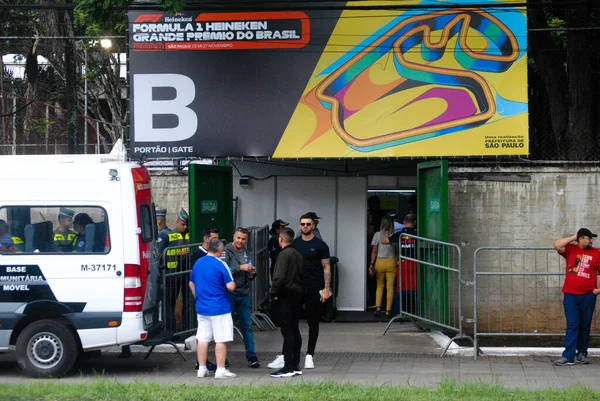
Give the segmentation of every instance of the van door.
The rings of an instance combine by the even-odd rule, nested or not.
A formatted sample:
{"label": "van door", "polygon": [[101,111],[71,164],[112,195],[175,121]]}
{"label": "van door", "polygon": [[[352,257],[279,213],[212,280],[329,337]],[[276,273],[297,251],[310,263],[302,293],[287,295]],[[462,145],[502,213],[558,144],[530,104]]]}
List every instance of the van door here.
{"label": "van door", "polygon": [[148,330],[159,322],[159,290],[160,278],[158,246],[157,241],[156,221],[150,187],[150,177],[146,169],[142,167],[132,169],[135,188],[136,207],[138,222],[140,229],[139,242],[141,291],[143,295],[142,309],[144,318],[144,330]]}

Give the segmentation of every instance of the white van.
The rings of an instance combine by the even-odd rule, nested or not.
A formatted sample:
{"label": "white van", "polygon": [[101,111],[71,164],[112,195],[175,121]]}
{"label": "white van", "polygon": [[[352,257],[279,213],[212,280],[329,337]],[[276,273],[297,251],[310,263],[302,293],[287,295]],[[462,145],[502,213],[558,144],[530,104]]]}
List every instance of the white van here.
{"label": "white van", "polygon": [[[80,352],[109,346],[130,344],[142,341],[161,329],[159,318],[159,261],[156,229],[149,173],[144,167],[132,162],[126,162],[123,150],[105,155],[0,156],[0,278],[0,351],[16,350],[19,367],[29,376],[48,377],[64,375],[72,368]],[[57,231],[60,213],[62,227],[69,226],[69,215],[77,224],[63,232]]]}

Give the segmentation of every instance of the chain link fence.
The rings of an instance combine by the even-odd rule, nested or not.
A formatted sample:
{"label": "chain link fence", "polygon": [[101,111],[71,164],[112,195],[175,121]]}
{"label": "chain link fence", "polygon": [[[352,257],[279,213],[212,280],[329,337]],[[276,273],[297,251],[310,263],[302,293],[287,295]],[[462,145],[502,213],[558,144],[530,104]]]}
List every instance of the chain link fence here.
{"label": "chain link fence", "polygon": [[43,27],[42,22],[52,20],[51,15],[57,10],[29,10],[27,16],[36,22],[24,24],[17,21],[8,23],[7,29],[0,33],[0,155],[29,154],[108,153],[117,139],[127,140],[127,94],[126,39],[122,36],[99,37],[95,36],[74,36],[73,31],[67,37],[60,34],[66,23],[56,21],[57,27]]}
{"label": "chain link fence", "polygon": [[[5,92],[0,92],[0,151],[0,155],[49,154],[69,154],[68,137],[68,118],[66,110],[49,104],[25,98],[15,96]],[[108,134],[108,130],[120,132],[120,137],[124,137],[127,128],[95,119],[77,115],[76,126],[76,153],[84,154],[91,153],[109,153],[113,144]]]}

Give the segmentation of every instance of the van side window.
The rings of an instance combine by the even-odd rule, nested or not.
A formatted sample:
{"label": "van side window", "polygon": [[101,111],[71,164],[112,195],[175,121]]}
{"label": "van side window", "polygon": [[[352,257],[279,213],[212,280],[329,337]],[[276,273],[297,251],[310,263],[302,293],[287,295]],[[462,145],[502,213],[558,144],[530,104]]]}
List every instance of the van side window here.
{"label": "van side window", "polygon": [[39,206],[8,206],[0,208],[0,254],[14,254],[18,253],[31,254],[59,254],[66,254],[89,253],[104,254],[110,252],[110,240],[108,226],[108,217],[104,208],[96,206],[49,205]]}
{"label": "van side window", "polygon": [[141,204],[139,208],[140,223],[141,229],[141,233],[142,241],[147,243],[153,241],[153,222],[151,210],[149,206],[145,204]]}

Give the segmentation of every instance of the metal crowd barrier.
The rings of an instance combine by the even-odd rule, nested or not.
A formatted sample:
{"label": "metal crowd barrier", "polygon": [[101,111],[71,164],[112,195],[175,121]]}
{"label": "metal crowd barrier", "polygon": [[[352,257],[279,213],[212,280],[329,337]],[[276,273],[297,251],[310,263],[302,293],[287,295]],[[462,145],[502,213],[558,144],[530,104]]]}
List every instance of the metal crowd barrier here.
{"label": "metal crowd barrier", "polygon": [[[461,251],[458,245],[408,234],[403,235],[415,239],[416,243],[413,254],[409,256],[402,256],[401,248],[399,253],[400,267],[398,276],[400,293],[399,299],[400,305],[399,314],[390,320],[383,334],[385,335],[393,323],[407,316],[414,322],[418,328],[422,322],[457,333],[449,341],[440,355],[444,356],[452,342],[459,339],[468,339],[474,344],[474,340],[463,332],[463,323],[465,319],[462,312],[462,286],[472,284],[465,282],[462,277]],[[403,292],[403,282],[408,284]]]}
{"label": "metal crowd barrier", "polygon": [[263,323],[271,330],[277,330],[275,325],[267,314],[261,312],[259,308],[262,302],[270,298],[270,280],[269,267],[270,261],[268,252],[269,226],[251,227],[249,231],[247,244],[252,263],[257,269],[255,277],[252,281],[251,292],[251,302],[252,320],[260,330],[263,330]]}
{"label": "metal crowd barrier", "polygon": [[[189,280],[192,269],[191,260],[192,253],[196,251],[201,244],[190,244],[186,245],[169,247],[165,248],[161,266],[166,266],[165,258],[168,252],[172,250],[179,252],[177,269],[164,268],[162,287],[162,306],[161,311],[162,319],[165,324],[165,330],[173,332],[175,336],[191,335],[197,329],[197,321],[194,299],[189,289]],[[256,275],[252,282],[250,297],[251,301],[252,321],[261,331],[266,327],[272,330],[276,330],[276,326],[267,315],[259,311],[259,305],[269,297],[270,282],[268,249],[269,227],[254,227],[249,229],[247,246],[249,257],[257,270]],[[238,328],[234,327],[241,338],[242,336]]]}
{"label": "metal crowd barrier", "polygon": [[[546,337],[551,336],[565,336],[566,323],[564,315],[562,287],[565,274],[565,260],[551,247],[480,247],[474,251],[474,340],[477,347],[479,337],[508,336]],[[599,336],[598,332],[600,328],[596,316],[592,324],[592,336]],[[477,360],[478,352],[474,352],[474,359]],[[600,302],[596,307],[596,313],[600,308]]]}
{"label": "metal crowd barrier", "polygon": [[[174,336],[180,336],[192,334],[197,329],[197,320],[194,299],[189,288],[189,281],[192,268],[191,263],[191,254],[197,250],[200,244],[189,244],[187,245],[168,247],[164,250],[161,266],[164,269],[162,291],[162,308],[161,308],[165,330],[174,332]],[[166,268],[165,257],[169,251],[176,251],[182,254],[178,258],[178,267],[172,269]]]}

